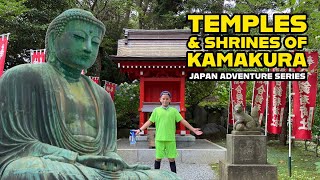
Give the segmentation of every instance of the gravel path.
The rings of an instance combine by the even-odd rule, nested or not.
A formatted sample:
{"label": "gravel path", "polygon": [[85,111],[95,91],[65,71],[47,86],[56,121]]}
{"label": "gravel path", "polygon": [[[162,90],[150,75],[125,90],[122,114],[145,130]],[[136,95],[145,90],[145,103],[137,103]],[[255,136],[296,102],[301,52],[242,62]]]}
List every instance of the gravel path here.
{"label": "gravel path", "polygon": [[[185,180],[214,180],[218,179],[218,175],[214,173],[210,166],[205,164],[192,164],[182,163],[178,163],[176,164],[177,168],[177,172],[178,176]],[[167,160],[163,160],[161,163],[161,169],[170,171],[170,168],[169,163]],[[154,162],[151,163],[147,162],[142,163],[151,166],[153,169],[154,165]]]}

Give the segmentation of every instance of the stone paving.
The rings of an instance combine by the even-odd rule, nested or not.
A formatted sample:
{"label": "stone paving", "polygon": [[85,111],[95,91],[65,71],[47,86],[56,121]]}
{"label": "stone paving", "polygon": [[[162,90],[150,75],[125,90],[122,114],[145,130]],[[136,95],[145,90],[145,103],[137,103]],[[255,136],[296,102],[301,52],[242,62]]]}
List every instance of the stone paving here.
{"label": "stone paving", "polygon": [[[177,173],[179,177],[180,177],[184,180],[217,180],[218,178],[218,174],[217,174],[211,169],[210,165],[204,164],[197,164],[181,163],[177,162],[176,165],[177,169]],[[161,169],[170,171],[169,163],[168,160],[163,160],[161,164]],[[141,163],[144,164],[149,165],[153,170],[154,164],[154,162],[145,162]]]}
{"label": "stone paving", "polygon": [[[187,143],[181,143],[177,145],[177,149],[179,153],[179,157],[176,158],[177,173],[182,179],[187,180],[214,180],[218,179],[218,175],[212,170],[210,164],[218,163],[220,159],[221,160],[226,160],[226,149],[213,143],[203,139],[198,139],[190,146],[183,146]],[[118,153],[126,162],[131,163],[138,163],[148,165],[154,169],[155,149],[149,149],[147,142],[137,142],[134,146],[130,145],[128,139],[120,139],[117,141],[118,147]],[[161,169],[170,171],[169,163],[167,159],[163,159],[161,165]]]}

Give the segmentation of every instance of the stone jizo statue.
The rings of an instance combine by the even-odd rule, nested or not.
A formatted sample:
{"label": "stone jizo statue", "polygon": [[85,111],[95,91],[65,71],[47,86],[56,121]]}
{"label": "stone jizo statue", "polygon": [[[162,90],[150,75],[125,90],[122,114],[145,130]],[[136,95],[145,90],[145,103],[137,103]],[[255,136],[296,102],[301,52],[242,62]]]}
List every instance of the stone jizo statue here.
{"label": "stone jizo statue", "polygon": [[255,108],[252,109],[251,114],[252,116],[249,115],[243,112],[243,108],[241,104],[237,104],[234,108],[234,118],[236,121],[233,127],[234,130],[239,131],[260,131],[260,126],[258,122],[258,110]]}
{"label": "stone jizo statue", "polygon": [[25,179],[120,179],[179,179],[175,174],[168,171],[152,170],[148,167],[143,165],[129,165],[116,153],[117,147],[116,140],[116,115],[113,102],[109,94],[101,87],[80,73],[82,69],[88,69],[95,62],[100,44],[106,31],[104,25],[89,12],[78,9],[71,9],[64,12],[54,19],[49,26],[46,35],[47,63],[41,64],[27,64],[14,67],[7,71],[0,79],[0,180]]}

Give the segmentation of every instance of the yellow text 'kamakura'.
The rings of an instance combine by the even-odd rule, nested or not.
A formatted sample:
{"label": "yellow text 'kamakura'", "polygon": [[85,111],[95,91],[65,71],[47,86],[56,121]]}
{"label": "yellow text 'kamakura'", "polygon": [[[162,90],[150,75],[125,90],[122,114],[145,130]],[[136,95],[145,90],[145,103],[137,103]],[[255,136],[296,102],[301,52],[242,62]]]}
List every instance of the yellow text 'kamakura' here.
{"label": "yellow text 'kamakura'", "polygon": [[260,68],[267,67],[265,68],[280,67],[296,67],[300,66],[303,67],[307,67],[307,64],[304,52],[297,52],[293,53],[287,52],[230,52],[226,53],[220,52],[215,53],[211,52],[187,52],[187,63],[188,67],[223,67],[224,65],[229,68],[246,67],[254,68],[256,67]]}

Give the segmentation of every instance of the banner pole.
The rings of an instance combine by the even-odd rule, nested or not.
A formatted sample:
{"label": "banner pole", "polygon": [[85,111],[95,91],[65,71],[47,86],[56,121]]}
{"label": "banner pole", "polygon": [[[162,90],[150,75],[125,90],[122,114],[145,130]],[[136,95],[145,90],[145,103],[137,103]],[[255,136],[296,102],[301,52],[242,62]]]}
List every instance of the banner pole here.
{"label": "banner pole", "polygon": [[[291,91],[291,87],[292,81],[289,81],[289,120],[288,124],[289,128],[289,142],[288,157],[288,163],[289,177],[291,177],[292,164],[290,163],[292,162],[291,159],[291,128],[292,116],[293,118],[292,113],[291,105],[292,106],[291,98],[293,94]],[[291,68],[289,68],[289,72],[291,72]]]}
{"label": "banner pole", "polygon": [[252,101],[251,112],[254,107],[254,97],[255,93],[254,95],[255,85],[256,81],[254,81],[252,95]]}
{"label": "banner pole", "polygon": [[[266,110],[265,125],[265,136],[267,136],[267,128],[268,122],[267,124],[268,120],[268,110],[269,106],[268,108],[269,93],[269,85],[270,81],[267,81],[267,86],[266,101]],[[268,71],[269,73],[269,69],[268,67]]]}
{"label": "banner pole", "polygon": [[[232,100],[231,95],[232,87],[231,82],[230,80],[229,87],[229,99],[228,110],[230,111],[230,106],[231,104],[229,103],[233,103],[230,101]],[[229,131],[229,120],[230,116],[229,118],[230,114],[231,113],[233,112],[231,111],[232,112],[228,112],[227,127],[227,135]]]}

